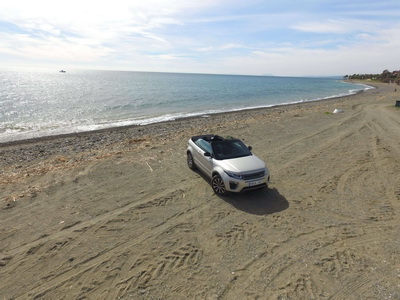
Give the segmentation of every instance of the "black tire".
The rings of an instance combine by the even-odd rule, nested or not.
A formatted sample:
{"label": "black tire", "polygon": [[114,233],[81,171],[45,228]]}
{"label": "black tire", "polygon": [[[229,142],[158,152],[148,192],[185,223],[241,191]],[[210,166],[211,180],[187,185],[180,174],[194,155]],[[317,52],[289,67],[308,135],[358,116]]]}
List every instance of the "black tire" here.
{"label": "black tire", "polygon": [[197,168],[194,162],[193,156],[192,156],[191,152],[188,151],[187,154],[187,163],[188,167],[192,170],[195,170]]}
{"label": "black tire", "polygon": [[221,177],[221,176],[217,174],[212,177],[211,185],[212,185],[213,190],[217,195],[224,196],[228,193],[227,192],[224,182]]}

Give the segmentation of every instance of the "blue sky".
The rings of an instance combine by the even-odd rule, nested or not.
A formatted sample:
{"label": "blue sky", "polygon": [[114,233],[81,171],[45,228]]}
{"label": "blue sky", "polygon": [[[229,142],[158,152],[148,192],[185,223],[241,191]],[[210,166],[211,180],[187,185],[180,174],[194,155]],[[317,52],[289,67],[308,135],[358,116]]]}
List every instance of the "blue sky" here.
{"label": "blue sky", "polygon": [[322,1],[300,0],[296,1],[280,0],[203,0],[199,1],[177,0],[117,0],[111,1],[73,0],[65,1],[43,0],[10,0],[0,4],[0,64],[4,66],[41,66],[62,69],[97,69],[225,74],[273,75],[282,76],[343,75],[357,73],[379,73],[386,69],[392,70],[400,69],[399,57],[400,49],[400,1],[396,0],[343,0]]}

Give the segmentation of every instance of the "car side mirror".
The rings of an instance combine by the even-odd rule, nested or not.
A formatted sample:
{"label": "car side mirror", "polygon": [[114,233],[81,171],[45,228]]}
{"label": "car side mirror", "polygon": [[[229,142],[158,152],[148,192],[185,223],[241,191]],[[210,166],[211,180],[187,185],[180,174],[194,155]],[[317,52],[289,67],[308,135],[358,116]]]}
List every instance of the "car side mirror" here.
{"label": "car side mirror", "polygon": [[211,157],[211,153],[207,152],[206,153],[205,151],[204,156],[209,157]]}
{"label": "car side mirror", "polygon": [[251,151],[252,150],[252,146],[248,146],[248,149]]}

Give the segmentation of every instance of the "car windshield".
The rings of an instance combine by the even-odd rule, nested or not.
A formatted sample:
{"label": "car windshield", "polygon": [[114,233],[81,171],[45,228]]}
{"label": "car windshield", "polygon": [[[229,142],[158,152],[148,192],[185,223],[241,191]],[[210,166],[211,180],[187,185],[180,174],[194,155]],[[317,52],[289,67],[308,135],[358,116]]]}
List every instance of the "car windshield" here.
{"label": "car windshield", "polygon": [[213,152],[215,159],[219,160],[236,158],[241,157],[248,156],[252,155],[252,154],[248,148],[244,143],[239,140],[223,140],[219,141],[213,141],[211,144]]}

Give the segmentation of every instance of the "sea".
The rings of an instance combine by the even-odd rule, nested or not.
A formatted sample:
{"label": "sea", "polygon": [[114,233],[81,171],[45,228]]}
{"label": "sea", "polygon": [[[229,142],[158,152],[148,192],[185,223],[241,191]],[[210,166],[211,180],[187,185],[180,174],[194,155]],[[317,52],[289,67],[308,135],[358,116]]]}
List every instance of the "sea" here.
{"label": "sea", "polygon": [[347,96],[373,87],[346,82],[339,77],[321,78],[227,75],[117,71],[79,70],[67,70],[63,72],[51,69],[0,69],[0,143],[47,136],[89,131],[106,128],[133,125],[143,125],[194,116],[208,117],[216,113],[236,111],[268,107]]}

